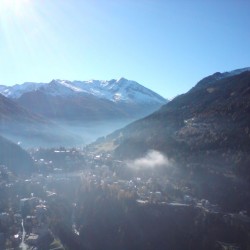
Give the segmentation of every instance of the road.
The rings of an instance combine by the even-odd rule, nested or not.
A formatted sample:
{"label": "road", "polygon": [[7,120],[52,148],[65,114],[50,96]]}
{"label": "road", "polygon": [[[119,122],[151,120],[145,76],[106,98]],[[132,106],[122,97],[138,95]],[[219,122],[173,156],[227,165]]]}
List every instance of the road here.
{"label": "road", "polygon": [[21,222],[22,228],[22,241],[19,247],[23,250],[28,250],[28,248],[27,243],[26,245],[24,241],[26,233],[26,232],[24,228],[23,219],[22,220],[22,224]]}

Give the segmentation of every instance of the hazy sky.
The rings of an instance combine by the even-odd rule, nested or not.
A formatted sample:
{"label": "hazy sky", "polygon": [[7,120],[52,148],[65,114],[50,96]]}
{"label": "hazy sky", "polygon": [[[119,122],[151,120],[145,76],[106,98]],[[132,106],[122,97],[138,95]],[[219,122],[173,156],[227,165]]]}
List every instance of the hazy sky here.
{"label": "hazy sky", "polygon": [[54,79],[82,80],[97,79],[106,80],[123,77],[136,81],[166,97],[173,97],[186,91],[202,78],[217,71],[222,72],[239,68],[250,66],[250,0],[231,0],[196,0],[95,0],[0,0],[0,84],[11,85],[27,81],[48,82]]}

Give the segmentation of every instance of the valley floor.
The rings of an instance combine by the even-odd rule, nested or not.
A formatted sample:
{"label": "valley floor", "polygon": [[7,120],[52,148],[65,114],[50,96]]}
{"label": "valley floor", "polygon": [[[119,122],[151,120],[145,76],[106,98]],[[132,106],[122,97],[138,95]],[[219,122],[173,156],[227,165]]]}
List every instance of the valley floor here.
{"label": "valley floor", "polygon": [[[96,155],[84,152],[68,151],[61,149],[53,152],[57,154],[67,154],[68,168],[58,168],[55,161],[44,158],[37,159],[36,172],[30,177],[25,178],[15,176],[5,167],[1,166],[0,184],[1,188],[0,215],[0,239],[1,249],[67,249],[155,249],[193,249],[243,249],[250,249],[250,218],[247,211],[243,208],[233,209],[226,209],[194,191],[194,183],[188,182],[188,178],[177,178],[180,174],[171,169],[167,171],[161,169],[157,174],[151,171],[135,172],[127,168],[125,162],[114,160],[108,155]],[[79,164],[80,158],[83,165]]]}

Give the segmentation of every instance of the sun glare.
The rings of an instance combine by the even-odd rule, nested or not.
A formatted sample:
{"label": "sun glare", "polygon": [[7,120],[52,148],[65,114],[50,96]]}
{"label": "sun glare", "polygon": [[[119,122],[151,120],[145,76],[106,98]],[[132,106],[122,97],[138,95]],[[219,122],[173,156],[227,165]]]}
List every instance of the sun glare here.
{"label": "sun glare", "polygon": [[0,0],[0,14],[9,14],[9,13],[17,15],[23,15],[28,4],[29,4],[30,0]]}

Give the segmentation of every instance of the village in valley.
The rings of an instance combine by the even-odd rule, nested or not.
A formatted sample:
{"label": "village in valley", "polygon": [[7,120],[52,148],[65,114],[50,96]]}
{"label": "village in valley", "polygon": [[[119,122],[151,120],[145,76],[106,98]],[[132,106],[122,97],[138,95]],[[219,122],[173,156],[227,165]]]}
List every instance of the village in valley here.
{"label": "village in valley", "polygon": [[[243,235],[250,229],[250,218],[244,210],[234,211],[226,211],[219,206],[206,199],[192,196],[192,186],[184,181],[175,179],[172,168],[163,174],[162,169],[157,173],[151,170],[145,171],[134,171],[127,167],[126,162],[115,160],[108,154],[97,154],[78,149],[67,150],[62,148],[51,150],[45,153],[42,149],[35,150],[31,153],[36,163],[36,170],[29,176],[18,176],[13,173],[5,166],[0,166],[0,249],[73,249],[72,247],[83,245],[87,249],[92,249],[96,247],[89,245],[88,240],[82,240],[84,236],[90,234],[86,220],[82,222],[81,217],[92,218],[89,214],[83,215],[94,209],[97,203],[101,205],[106,203],[102,199],[111,200],[110,204],[115,201],[133,211],[134,207],[146,210],[150,208],[153,213],[166,213],[160,211],[167,211],[174,216],[194,216],[198,228],[203,228],[209,223],[219,224],[219,227],[229,228],[229,235],[234,232],[234,228],[241,228]],[[238,245],[230,242],[216,241],[218,249],[243,249]],[[249,236],[244,240],[249,243]],[[41,158],[41,154],[46,157]],[[86,205],[90,207],[88,211]],[[63,236],[67,234],[68,238]]]}

